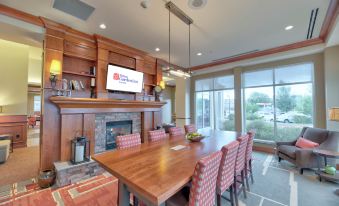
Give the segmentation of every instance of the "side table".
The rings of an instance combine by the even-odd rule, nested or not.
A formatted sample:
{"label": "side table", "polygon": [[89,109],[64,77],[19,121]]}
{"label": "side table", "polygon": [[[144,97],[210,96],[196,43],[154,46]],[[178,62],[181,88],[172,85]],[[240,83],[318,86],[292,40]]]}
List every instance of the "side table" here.
{"label": "side table", "polygon": [[[327,159],[330,158],[339,159],[339,152],[327,150],[318,149],[313,151],[317,156],[318,168],[318,169],[316,172],[316,173],[319,177],[319,181],[322,181],[322,178],[331,181],[338,182],[339,180],[339,172],[337,171],[335,175],[331,175],[326,173],[323,171],[321,171],[321,160],[322,156],[324,159],[325,167],[327,164]],[[336,189],[335,194],[338,195],[339,195],[339,189]]]}

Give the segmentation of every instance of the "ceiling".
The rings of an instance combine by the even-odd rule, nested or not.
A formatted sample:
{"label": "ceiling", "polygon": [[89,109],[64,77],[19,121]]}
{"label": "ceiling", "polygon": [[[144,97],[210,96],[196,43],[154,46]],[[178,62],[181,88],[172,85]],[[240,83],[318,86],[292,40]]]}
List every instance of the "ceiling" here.
{"label": "ceiling", "polygon": [[[318,37],[330,0],[220,0],[209,0],[204,8],[198,9],[191,9],[188,5],[188,0],[173,0],[173,2],[194,20],[191,30],[191,42],[192,66],[209,63],[214,60],[255,50],[263,50],[301,41],[306,39],[311,10],[319,8],[318,14],[313,37]],[[100,0],[81,0],[95,8],[91,16],[85,21],[79,19],[52,8],[53,0],[0,0],[2,4],[39,16],[43,16],[87,33],[97,33],[111,38],[115,40],[145,51],[164,60],[168,60],[168,11],[165,7],[166,0],[149,0],[149,8],[145,9],[140,6],[141,0],[116,0],[112,1]],[[172,15],[171,20],[171,55],[171,62],[184,67],[188,67],[188,26]],[[107,27],[104,31],[98,27],[100,23],[105,23]],[[295,26],[292,30],[286,31],[285,27],[289,25]],[[159,52],[154,51],[156,47],[160,48]],[[198,52],[203,54],[197,57]]]}

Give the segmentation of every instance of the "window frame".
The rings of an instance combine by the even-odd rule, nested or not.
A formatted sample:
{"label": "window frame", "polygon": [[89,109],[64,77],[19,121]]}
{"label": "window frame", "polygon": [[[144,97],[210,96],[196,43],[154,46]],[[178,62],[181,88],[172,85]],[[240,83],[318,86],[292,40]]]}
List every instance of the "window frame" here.
{"label": "window frame", "polygon": [[[235,105],[235,79],[234,74],[230,74],[226,75],[206,78],[196,80],[194,84],[194,95],[195,115],[195,119],[194,121],[197,126],[197,106],[196,102],[197,98],[197,93],[212,92],[212,95],[209,97],[212,98],[212,105],[210,109],[210,112],[213,116],[210,121],[211,121],[211,126],[209,126],[213,129],[216,129],[216,119],[215,100],[215,93],[221,91],[226,91],[233,90],[234,98],[233,97],[234,102],[233,102]],[[215,85],[215,79],[217,78],[224,77],[228,77],[226,76],[231,76],[233,79],[233,87],[231,88],[226,88],[214,89]],[[209,80],[207,79],[211,79],[212,83],[212,89],[206,90],[196,90],[196,82],[200,80]],[[202,104],[202,114],[204,114],[204,104]],[[204,128],[204,121],[202,121],[202,128]]]}
{"label": "window frame", "polygon": [[[302,63],[291,64],[272,67],[270,68],[256,69],[248,71],[242,72],[241,84],[242,98],[242,124],[243,132],[246,132],[246,119],[246,100],[245,89],[251,88],[255,88],[272,87],[273,89],[273,112],[274,112],[273,116],[275,121],[274,122],[274,136],[277,136],[277,131],[276,110],[276,87],[283,86],[288,86],[304,84],[311,84],[312,86],[312,123],[314,126],[315,122],[315,110],[316,106],[315,95],[315,86],[314,82],[315,78],[315,69],[314,62],[300,62]],[[310,81],[306,81],[293,83],[275,83],[276,74],[276,70],[279,69],[285,68],[297,65],[307,65],[308,63],[311,67],[311,79]],[[272,70],[272,84],[245,87],[245,80],[244,75],[247,73],[264,71],[266,70]],[[255,139],[256,142],[270,143],[274,142],[274,140],[270,141],[269,140]]]}

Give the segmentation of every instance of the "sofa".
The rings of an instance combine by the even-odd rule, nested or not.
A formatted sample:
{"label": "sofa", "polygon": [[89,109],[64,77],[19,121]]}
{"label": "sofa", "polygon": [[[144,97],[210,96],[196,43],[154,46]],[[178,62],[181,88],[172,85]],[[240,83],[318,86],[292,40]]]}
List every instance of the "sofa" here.
{"label": "sofa", "polygon": [[[303,169],[317,168],[318,164],[317,157],[313,152],[314,149],[322,149],[334,151],[339,151],[339,132],[325,130],[325,129],[316,128],[304,127],[301,132],[299,136],[293,141],[287,142],[276,142],[276,155],[278,156],[279,162],[282,160],[286,160],[296,165],[299,170],[300,174],[303,174]],[[295,146],[296,142],[299,137],[302,137],[306,139],[310,140],[319,144],[319,146],[315,148],[311,149],[303,149]]]}
{"label": "sofa", "polygon": [[10,146],[10,142],[11,144],[10,140],[0,140],[0,163],[2,163],[6,162],[9,156]]}

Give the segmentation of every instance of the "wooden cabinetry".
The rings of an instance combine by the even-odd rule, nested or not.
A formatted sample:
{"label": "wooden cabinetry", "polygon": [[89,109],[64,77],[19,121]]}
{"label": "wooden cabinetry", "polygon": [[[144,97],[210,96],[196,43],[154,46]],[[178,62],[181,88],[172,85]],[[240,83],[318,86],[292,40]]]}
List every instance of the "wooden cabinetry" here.
{"label": "wooden cabinetry", "polygon": [[15,115],[11,116],[0,116],[0,135],[7,134],[11,134],[13,137],[13,147],[15,148],[26,147],[27,145],[27,116],[25,115]]}
{"label": "wooden cabinetry", "polygon": [[96,61],[84,59],[72,56],[64,55],[63,60],[63,66],[62,77],[67,80],[68,86],[70,81],[74,80],[80,83],[81,82],[84,88],[80,88],[80,90],[73,90],[72,92],[72,96],[77,97],[90,97],[90,86],[91,78],[96,78],[96,76],[90,73],[90,68],[92,67],[96,67]]}

